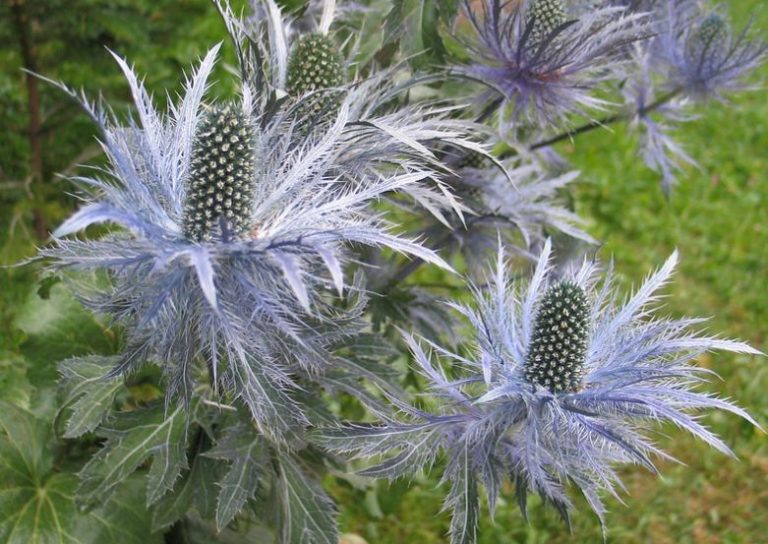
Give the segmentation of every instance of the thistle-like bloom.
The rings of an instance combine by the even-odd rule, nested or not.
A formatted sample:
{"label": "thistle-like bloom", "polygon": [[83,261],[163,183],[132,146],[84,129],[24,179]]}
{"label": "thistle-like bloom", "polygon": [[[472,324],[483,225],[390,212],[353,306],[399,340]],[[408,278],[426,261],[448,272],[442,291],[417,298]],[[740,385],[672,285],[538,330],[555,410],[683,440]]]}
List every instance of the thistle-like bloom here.
{"label": "thistle-like bloom", "polygon": [[363,78],[353,72],[361,67],[342,55],[330,29],[334,20],[335,4],[334,0],[324,0],[321,17],[312,33],[296,32],[289,18],[283,15],[274,0],[253,0],[254,12],[259,16],[242,21],[223,3],[217,2],[229,32],[238,47],[242,77],[256,90],[273,93],[285,100],[286,108],[305,120],[302,129],[295,132],[302,139],[314,129],[325,130],[325,124],[335,121],[339,105],[344,102],[347,106],[343,137],[355,142],[334,164],[339,175],[357,177],[371,174],[372,169],[394,167],[407,169],[428,163],[437,173],[428,182],[406,186],[402,190],[444,222],[443,210],[451,209],[460,215],[461,208],[441,179],[446,173],[438,151],[456,149],[486,153],[474,139],[482,139],[488,131],[487,127],[458,119],[455,113],[463,106],[441,102],[404,102],[400,99],[426,79],[410,77],[403,65],[384,70],[371,69],[370,77]]}
{"label": "thistle-like bloom", "polygon": [[[434,253],[389,233],[387,224],[366,209],[370,202],[389,192],[396,192],[434,174],[409,162],[400,170],[388,164],[386,172],[372,164],[368,171],[339,168],[349,151],[359,145],[346,131],[349,103],[342,102],[332,123],[300,140],[293,133],[300,122],[275,105],[274,94],[255,94],[246,83],[238,101],[206,104],[203,97],[218,48],[212,49],[187,83],[182,102],[158,113],[142,84],[122,59],[117,59],[130,84],[140,123],[121,126],[109,110],[82,101],[102,131],[102,142],[109,164],[98,177],[76,178],[85,189],[85,205],[56,230],[52,246],[40,252],[57,269],[97,270],[109,280],[75,286],[88,306],[125,326],[124,349],[114,375],[129,372],[148,362],[160,363],[168,382],[168,395],[190,399],[199,369],[207,367],[213,387],[248,406],[262,432],[279,441],[292,439],[307,419],[292,395],[298,380],[322,374],[332,359],[328,350],[356,328],[361,307],[340,311],[329,296],[333,286],[340,294],[344,288],[345,246],[351,243],[389,247],[441,265]],[[69,236],[99,222],[121,227],[90,241]]]}
{"label": "thistle-like bloom", "polygon": [[640,14],[625,14],[623,8],[598,8],[571,20],[565,0],[529,0],[522,2],[506,3],[501,0],[483,0],[479,11],[469,0],[465,0],[465,11],[477,34],[477,43],[467,44],[474,60],[458,71],[488,84],[500,93],[504,104],[512,107],[514,121],[523,118],[537,126],[559,123],[569,114],[585,114],[588,109],[604,107],[606,103],[592,94],[596,87],[621,73],[622,53],[626,45],[647,36],[649,31],[641,23],[644,17]]}
{"label": "thistle-like bloom", "polygon": [[429,347],[452,369],[450,378],[414,338],[406,337],[423,374],[442,401],[439,413],[430,413],[396,400],[397,406],[411,416],[409,422],[391,422],[378,426],[353,426],[322,432],[317,440],[332,450],[371,458],[391,451],[397,454],[365,472],[377,476],[396,477],[432,463],[441,447],[449,454],[444,480],[452,483],[446,504],[454,510],[452,529],[454,542],[473,542],[478,510],[478,484],[485,486],[492,511],[503,479],[511,474],[517,487],[517,499],[524,512],[528,490],[538,493],[566,516],[572,504],[567,492],[568,481],[581,491],[602,522],[604,510],[600,492],[616,493],[621,484],[615,469],[621,463],[639,464],[655,471],[651,455],[663,455],[646,434],[659,422],[668,421],[729,455],[732,451],[700,422],[695,412],[711,407],[736,414],[757,425],[747,413],[727,401],[695,390],[709,371],[692,365],[696,357],[712,349],[751,354],[760,353],[744,343],[704,336],[690,330],[701,319],[673,319],[653,317],[650,306],[676,266],[675,254],[624,303],[612,285],[610,274],[599,284],[596,264],[587,261],[579,268],[556,275],[550,267],[550,246],[547,242],[527,287],[511,282],[501,254],[486,291],[473,287],[474,305],[451,305],[469,320],[477,340],[468,355],[459,355],[429,341]]}
{"label": "thistle-like bloom", "polygon": [[667,76],[669,86],[683,91],[686,95],[696,99],[714,98],[723,100],[723,93],[751,89],[750,84],[744,80],[765,60],[768,51],[768,43],[751,37],[751,23],[746,25],[740,32],[734,32],[723,15],[717,12],[698,12],[692,17],[688,11],[677,11],[670,8],[657,44],[669,69]]}
{"label": "thistle-like bloom", "polygon": [[548,235],[561,234],[588,243],[595,243],[595,239],[583,230],[584,221],[561,202],[559,192],[577,179],[580,172],[569,172],[553,176],[534,158],[513,158],[496,165],[481,155],[471,153],[449,163],[456,175],[447,180],[452,190],[467,209],[463,220],[453,219],[447,225],[434,220],[419,234],[433,241],[438,241],[437,247],[445,252],[460,251],[463,255],[471,276],[477,278],[488,256],[496,247],[500,235],[506,248],[524,257],[534,259]]}

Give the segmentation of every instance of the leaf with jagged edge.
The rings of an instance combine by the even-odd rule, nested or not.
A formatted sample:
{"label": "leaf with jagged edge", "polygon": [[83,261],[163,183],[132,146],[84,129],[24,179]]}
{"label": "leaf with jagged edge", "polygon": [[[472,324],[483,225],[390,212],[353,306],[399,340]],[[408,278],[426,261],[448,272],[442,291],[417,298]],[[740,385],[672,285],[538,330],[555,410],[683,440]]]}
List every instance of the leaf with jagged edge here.
{"label": "leaf with jagged edge", "polygon": [[78,482],[76,475],[65,472],[53,472],[52,426],[22,408],[0,401],[0,541],[9,544],[101,544],[105,542],[116,542],[128,544],[159,544],[163,542],[162,535],[150,533],[149,515],[145,507],[141,481],[134,477],[128,479],[116,489],[111,499],[88,512],[76,509],[75,492]]}
{"label": "leaf with jagged edge", "polygon": [[108,439],[104,447],[88,462],[80,473],[81,483],[78,493],[80,500],[86,504],[92,504],[109,496],[115,487],[133,473],[151,457],[152,461],[148,476],[147,493],[147,504],[154,503],[173,487],[182,470],[187,468],[186,449],[188,438],[188,412],[179,404],[166,413],[162,403],[150,407],[116,414],[110,418],[96,430],[97,434]]}
{"label": "leaf with jagged edge", "polygon": [[168,527],[188,514],[192,508],[196,509],[202,519],[214,519],[216,514],[217,480],[224,476],[223,464],[214,459],[207,457],[203,454],[198,453],[191,462],[191,468],[183,474],[179,482],[175,485],[173,490],[162,497],[158,502],[153,505],[153,513],[152,526],[155,531]]}
{"label": "leaf with jagged edge", "polygon": [[123,381],[120,377],[108,378],[104,376],[116,365],[116,358],[99,356],[89,356],[67,359],[59,364],[59,370],[62,378],[60,383],[65,392],[65,396],[62,410],[70,409],[71,413],[66,423],[64,437],[69,438],[75,438],[92,431],[102,422],[112,408],[115,396],[123,386]]}
{"label": "leaf with jagged edge", "polygon": [[305,474],[293,458],[288,455],[283,455],[276,459],[279,467],[277,486],[282,509],[281,530],[283,544],[338,544],[338,533],[334,504],[316,481]]}
{"label": "leaf with jagged edge", "polygon": [[479,499],[477,481],[471,462],[468,442],[465,441],[463,449],[452,459],[444,478],[450,478],[451,488],[445,502],[445,507],[452,509],[452,519],[450,528],[451,544],[475,544],[476,538],[479,510]]}
{"label": "leaf with jagged edge", "polygon": [[240,424],[230,428],[219,443],[203,455],[211,459],[231,461],[230,468],[217,484],[220,489],[217,499],[216,516],[216,524],[219,529],[225,528],[229,523],[242,509],[245,504],[256,492],[265,472],[265,467],[270,460],[268,447],[264,437],[260,436],[251,425]]}

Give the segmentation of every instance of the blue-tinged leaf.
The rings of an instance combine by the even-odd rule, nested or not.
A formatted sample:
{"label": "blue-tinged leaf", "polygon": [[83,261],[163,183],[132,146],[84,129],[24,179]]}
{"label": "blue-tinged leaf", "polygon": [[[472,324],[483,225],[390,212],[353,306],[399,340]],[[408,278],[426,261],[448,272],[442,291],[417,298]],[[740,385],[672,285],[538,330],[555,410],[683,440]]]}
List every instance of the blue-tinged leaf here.
{"label": "blue-tinged leaf", "polygon": [[334,505],[317,482],[305,474],[295,460],[286,455],[279,458],[279,476],[277,484],[282,509],[281,532],[283,544],[338,544],[338,534]]}

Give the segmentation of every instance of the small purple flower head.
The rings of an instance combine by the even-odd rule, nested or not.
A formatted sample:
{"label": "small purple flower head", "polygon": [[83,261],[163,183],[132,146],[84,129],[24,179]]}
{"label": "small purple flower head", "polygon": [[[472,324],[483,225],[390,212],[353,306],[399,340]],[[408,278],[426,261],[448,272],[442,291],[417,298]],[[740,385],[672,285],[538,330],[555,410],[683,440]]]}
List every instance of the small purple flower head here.
{"label": "small purple flower head", "polygon": [[464,8],[477,34],[477,42],[467,46],[475,57],[471,63],[458,69],[463,73],[489,85],[501,94],[505,105],[512,106],[512,121],[523,119],[538,126],[560,123],[567,114],[584,114],[587,110],[604,106],[605,102],[592,95],[592,91],[603,82],[617,77],[621,69],[621,53],[626,45],[647,36],[649,32],[641,22],[645,17],[640,14],[625,14],[624,8],[598,8],[572,20],[564,0],[531,0],[509,4],[499,0],[484,0],[479,11],[467,0]]}
{"label": "small purple flower head", "polygon": [[584,222],[579,216],[565,207],[560,192],[580,176],[576,171],[553,175],[533,157],[508,159],[497,165],[487,158],[476,153],[469,153],[451,164],[456,175],[447,180],[452,190],[466,208],[462,222],[456,219],[447,224],[434,221],[424,230],[423,235],[432,240],[443,240],[439,247],[447,252],[461,251],[470,276],[477,279],[481,274],[484,262],[497,247],[500,235],[505,248],[525,258],[534,260],[547,235],[557,233],[588,243],[597,242],[583,230]]}
{"label": "small purple flower head", "polygon": [[[331,291],[344,292],[345,247],[352,243],[391,248],[447,267],[434,253],[413,242],[390,234],[388,225],[367,209],[372,201],[433,176],[434,171],[407,157],[397,169],[382,142],[370,149],[347,124],[350,103],[342,101],[333,122],[301,139],[295,136],[296,117],[275,106],[273,94],[256,94],[245,84],[239,100],[223,103],[205,103],[206,82],[215,62],[218,47],[211,50],[188,82],[181,102],[160,113],[128,64],[116,57],[130,84],[140,123],[121,124],[108,110],[83,102],[100,128],[109,165],[97,176],[76,178],[84,189],[84,205],[55,231],[52,246],[41,251],[54,268],[94,271],[106,276],[108,281],[75,285],[87,306],[125,326],[125,345],[113,374],[127,373],[151,361],[160,364],[168,381],[168,398],[179,396],[189,401],[198,371],[209,371],[213,388],[246,404],[263,433],[281,441],[290,439],[307,418],[292,396],[298,377],[315,377],[331,362],[330,348],[358,328],[359,306],[344,312],[335,307]],[[117,227],[94,239],[71,237],[91,225],[104,223]],[[371,157],[365,170],[350,166],[355,157]]]}
{"label": "small purple flower head", "polygon": [[550,243],[546,244],[528,285],[510,280],[502,254],[485,288],[473,287],[474,305],[450,304],[469,321],[477,339],[469,352],[455,353],[431,341],[425,341],[444,364],[436,364],[421,343],[405,335],[415,358],[442,405],[440,413],[428,413],[396,400],[398,407],[411,417],[408,422],[392,422],[376,427],[348,427],[322,433],[321,442],[333,450],[371,457],[389,452],[398,453],[365,472],[393,478],[433,462],[439,447],[449,454],[444,480],[452,483],[446,504],[454,510],[453,542],[472,542],[478,513],[478,485],[486,487],[490,508],[494,507],[504,477],[513,476],[521,509],[525,511],[527,491],[537,492],[566,516],[572,504],[566,489],[569,482],[579,489],[602,522],[605,511],[600,492],[614,494],[622,486],[615,468],[622,464],[638,464],[655,471],[652,455],[664,456],[646,434],[659,422],[671,422],[730,456],[732,451],[700,422],[695,413],[708,408],[726,410],[758,425],[746,412],[727,401],[695,390],[709,372],[692,364],[696,357],[712,349],[759,355],[758,351],[743,343],[705,336],[690,330],[703,320],[653,317],[650,305],[658,299],[657,290],[666,283],[677,262],[676,253],[631,296],[622,303],[609,274],[599,283],[597,265],[587,261],[579,268],[557,273],[550,268]]}
{"label": "small purple flower head", "polygon": [[680,17],[670,16],[667,20],[667,29],[660,36],[659,43],[670,69],[669,76],[669,85],[681,89],[689,96],[695,99],[715,98],[722,101],[724,93],[752,88],[745,80],[765,59],[768,52],[768,45],[762,40],[751,38],[751,23],[737,33],[733,32],[724,16],[716,12],[699,13],[694,17]]}

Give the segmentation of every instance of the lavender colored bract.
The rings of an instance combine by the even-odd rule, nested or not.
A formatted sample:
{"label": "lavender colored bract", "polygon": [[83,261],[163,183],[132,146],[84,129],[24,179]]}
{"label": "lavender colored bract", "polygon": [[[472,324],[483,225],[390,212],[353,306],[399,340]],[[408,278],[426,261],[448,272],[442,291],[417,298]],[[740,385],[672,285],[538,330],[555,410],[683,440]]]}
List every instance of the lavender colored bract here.
{"label": "lavender colored bract", "polygon": [[[41,251],[53,267],[109,271],[109,288],[81,286],[80,294],[88,306],[126,326],[125,347],[113,375],[131,372],[150,361],[159,362],[168,380],[167,398],[179,396],[189,403],[199,365],[207,366],[213,385],[245,403],[262,432],[279,441],[290,440],[307,421],[291,395],[297,373],[318,373],[330,360],[329,347],[354,331],[359,309],[340,315],[327,295],[332,287],[343,292],[344,246],[351,242],[389,247],[447,267],[435,253],[411,241],[393,236],[379,217],[366,210],[369,203],[387,193],[400,191],[433,174],[433,170],[418,167],[413,159],[403,161],[404,167],[377,171],[371,162],[366,169],[343,168],[349,154],[372,152],[346,131],[350,103],[342,102],[333,121],[297,143],[293,130],[298,124],[292,111],[271,108],[274,98],[267,93],[256,95],[244,84],[240,101],[223,106],[204,104],[203,97],[218,47],[208,54],[188,83],[183,101],[160,115],[129,66],[118,57],[135,97],[140,125],[119,126],[108,111],[85,104],[102,129],[104,147],[111,164],[103,178],[77,178],[87,192],[85,205],[54,232],[54,246]],[[95,223],[113,223],[123,228],[94,240],[78,240],[68,236]]]}
{"label": "lavender colored bract", "polygon": [[755,354],[760,352],[745,344],[695,333],[692,328],[704,320],[653,317],[651,306],[659,297],[657,291],[668,281],[677,261],[676,253],[625,302],[620,304],[610,272],[601,279],[598,265],[587,261],[579,268],[556,274],[550,264],[550,244],[546,243],[530,282],[511,281],[502,253],[484,288],[472,286],[474,304],[449,304],[469,321],[475,337],[466,356],[425,340],[428,350],[410,335],[405,336],[420,370],[435,396],[443,401],[436,412],[417,409],[396,398],[396,405],[409,419],[370,426],[348,426],[319,433],[318,440],[331,451],[374,459],[388,453],[384,461],[362,472],[370,476],[396,478],[432,465],[442,449],[449,459],[442,479],[451,486],[445,505],[453,510],[452,542],[473,542],[479,513],[478,485],[484,485],[493,512],[504,479],[512,475],[520,508],[525,512],[528,491],[538,493],[567,519],[572,503],[567,491],[567,482],[578,488],[602,522],[605,511],[600,493],[616,494],[621,485],[615,468],[622,464],[639,464],[655,472],[652,455],[666,457],[647,436],[659,421],[670,422],[730,456],[732,450],[698,421],[695,412],[708,407],[731,412],[757,425],[747,413],[729,402],[695,390],[710,372],[693,364],[697,356],[713,350]]}

